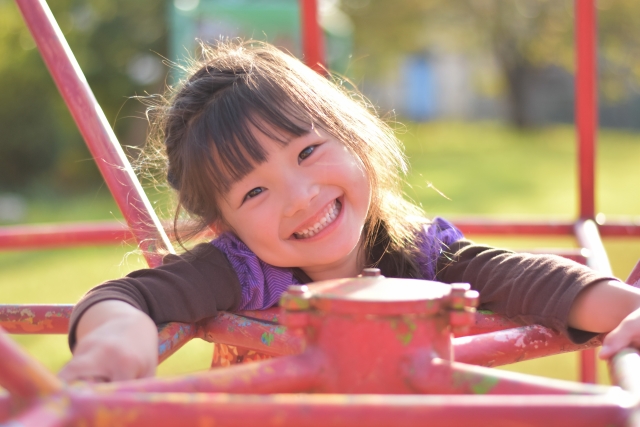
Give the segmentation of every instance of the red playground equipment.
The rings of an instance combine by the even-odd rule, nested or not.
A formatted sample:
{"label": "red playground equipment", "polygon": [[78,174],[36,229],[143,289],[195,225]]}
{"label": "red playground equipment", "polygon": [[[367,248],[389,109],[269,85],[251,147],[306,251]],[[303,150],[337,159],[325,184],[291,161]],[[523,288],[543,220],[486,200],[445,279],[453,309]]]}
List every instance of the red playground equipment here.
{"label": "red playground equipment", "polygon": [[[583,345],[573,344],[559,334],[542,326],[519,326],[497,315],[475,313],[478,295],[465,284],[446,285],[414,280],[382,278],[376,269],[366,269],[360,277],[291,287],[283,296],[280,309],[222,314],[197,324],[167,324],[160,328],[160,362],[195,337],[216,343],[216,366],[258,359],[266,360],[174,378],[160,378],[104,384],[67,386],[30,358],[0,328],[0,385],[8,392],[0,395],[0,424],[8,426],[136,426],[141,425],[262,426],[389,426],[640,426],[640,353],[630,349],[617,354],[610,366],[615,387],[551,380],[486,368],[569,351],[583,350],[582,382],[595,382],[594,347],[601,344],[600,336]],[[16,227],[0,229],[0,248],[18,248],[109,242],[134,236],[151,266],[158,264],[157,249],[173,250],[44,0],[16,0],[47,64],[132,232],[106,224],[57,227]],[[456,222],[467,234],[574,235],[584,251],[568,255],[604,273],[611,269],[599,235],[640,237],[640,224],[597,224],[594,220],[594,136],[596,127],[595,20],[594,0],[576,0],[577,90],[576,102],[580,173],[580,216],[572,223],[504,223]],[[12,333],[66,333],[71,305],[0,305],[0,326]],[[322,71],[322,39],[316,16],[317,0],[301,0],[305,57],[311,66]],[[640,262],[627,281],[640,286]]]}

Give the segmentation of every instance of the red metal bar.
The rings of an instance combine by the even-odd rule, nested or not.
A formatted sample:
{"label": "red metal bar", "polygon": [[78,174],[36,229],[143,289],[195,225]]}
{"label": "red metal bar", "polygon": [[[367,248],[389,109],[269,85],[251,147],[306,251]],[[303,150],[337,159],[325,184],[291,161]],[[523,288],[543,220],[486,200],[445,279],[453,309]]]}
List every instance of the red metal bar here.
{"label": "red metal bar", "polygon": [[194,325],[184,323],[173,322],[158,326],[158,342],[159,346],[158,351],[159,359],[159,363],[165,360],[177,351],[188,342],[192,339],[199,336],[198,328]]}
{"label": "red metal bar", "polygon": [[253,319],[257,319],[261,320],[265,322],[269,322],[278,323],[281,311],[280,307],[273,307],[268,309],[260,310],[247,310],[235,313],[246,318]]}
{"label": "red metal bar", "polygon": [[602,236],[607,237],[640,237],[640,219],[635,219],[629,222],[609,222],[608,220],[606,224],[599,224],[598,228]]}
{"label": "red metal bar", "polygon": [[[588,266],[606,276],[613,276],[612,269],[609,262],[607,254],[599,234],[597,226],[593,220],[588,219],[578,221],[575,226],[575,231],[576,237],[580,245],[589,251],[589,256],[587,260]],[[580,352],[580,378],[582,382],[589,383],[597,383],[597,360],[594,348]]]}
{"label": "red metal bar", "polygon": [[280,355],[297,354],[303,351],[305,347],[305,338],[291,332],[284,326],[253,319],[230,313],[221,313],[216,317],[206,320],[202,326],[203,330],[203,339],[212,342],[225,344],[252,349],[268,355]]}
{"label": "red metal bar", "polygon": [[299,0],[301,15],[302,46],[303,50],[303,56],[306,64],[315,71],[321,74],[326,74],[323,33],[319,23],[318,14],[318,4],[317,0]]}
{"label": "red metal bar", "polygon": [[613,275],[611,266],[604,246],[600,237],[596,223],[591,220],[579,220],[575,225],[575,234],[579,244],[584,248],[588,250],[589,254],[587,261],[588,266],[606,276],[611,276]]}
{"label": "red metal bar", "polygon": [[66,334],[68,331],[69,318],[74,305],[64,305],[0,305],[0,327],[4,328],[9,334]]}
{"label": "red metal bar", "polygon": [[431,355],[425,354],[416,358],[411,375],[407,376],[407,381],[415,388],[417,392],[429,394],[470,394],[517,395],[537,395],[541,394],[550,395],[606,394],[611,392],[611,387],[598,386],[567,381],[556,380],[518,373],[458,363],[436,358],[432,359]]}
{"label": "red metal bar", "polygon": [[506,221],[491,220],[484,218],[462,218],[454,221],[454,223],[464,234],[495,235],[505,235],[556,236],[564,236],[573,235],[573,222],[555,221],[542,222]]}
{"label": "red metal bar", "polygon": [[[43,224],[0,227],[0,250],[14,250],[35,249],[84,245],[92,245],[115,244],[125,241],[133,240],[134,236],[124,224],[116,221],[66,224]],[[456,220],[455,224],[466,234],[473,235],[515,235],[538,236],[557,236],[573,234],[574,224],[566,222],[499,222],[489,219],[474,218]],[[603,237],[640,237],[640,219],[631,218],[625,221],[607,221],[607,223],[598,225],[600,233]],[[561,250],[554,249],[553,253],[562,252],[559,254],[582,263],[581,257],[573,253],[566,253]]]}
{"label": "red metal bar", "polygon": [[69,399],[62,396],[58,396],[44,401],[38,402],[33,405],[17,416],[6,425],[10,426],[31,427],[63,427],[68,426],[73,417]]}
{"label": "red metal bar", "polygon": [[0,423],[4,423],[8,418],[16,414],[18,408],[16,404],[17,402],[13,399],[6,393],[2,393],[0,396]]}
{"label": "red metal bar", "polygon": [[43,224],[0,227],[0,250],[12,250],[39,249],[59,247],[68,247],[84,245],[111,245],[134,239],[133,235],[126,225],[116,221],[108,222],[93,222],[66,224]]}
{"label": "red metal bar", "polygon": [[596,8],[594,0],[575,0],[575,37],[576,63],[575,116],[578,141],[580,196],[579,201],[580,207],[579,218],[584,219],[595,219],[595,143],[597,127],[597,64],[596,60],[597,42]]}
{"label": "red metal bar", "polygon": [[640,259],[630,274],[626,281],[626,283],[627,283],[633,286],[640,287]]}
{"label": "red metal bar", "polygon": [[453,338],[453,349],[455,361],[487,367],[499,366],[546,356],[587,349],[601,345],[602,341],[602,336],[597,337],[584,344],[574,344],[569,339],[557,332],[539,325],[532,325],[474,336]]}
{"label": "red metal bar", "polygon": [[357,426],[378,427],[423,427],[427,424],[431,427],[531,427],[535,426],[554,427],[578,426],[585,427],[624,427],[631,414],[631,409],[611,396],[504,396],[498,399],[494,396],[443,396],[351,395],[347,396],[298,394],[294,395],[244,396],[221,394],[183,394],[125,393],[101,395],[76,393],[71,397],[73,407],[77,409],[78,417],[74,425],[92,426],[105,425],[145,424],[157,427],[184,425],[253,427],[257,424],[266,427],[294,426],[299,427],[353,427]]}
{"label": "red metal bar", "polygon": [[44,0],[16,0],[26,23],[57,86],[71,113],[109,188],[150,265],[158,265],[161,261],[158,250],[173,252],[173,248],[158,219],[135,174],[105,117],[48,6]]}
{"label": "red metal bar", "polygon": [[475,320],[474,324],[470,325],[466,333],[455,333],[455,337],[464,336],[469,336],[482,334],[509,329],[516,328],[523,326],[507,318],[506,316],[494,313],[489,311],[480,310],[475,313]]}
{"label": "red metal bar", "polygon": [[609,363],[610,374],[612,381],[623,389],[629,392],[636,398],[640,397],[640,383],[638,380],[640,377],[640,355],[636,349],[627,348],[623,350],[614,356],[612,360]]}
{"label": "red metal bar", "polygon": [[240,393],[244,394],[283,393],[295,393],[309,391],[313,389],[319,381],[323,372],[329,369],[315,352],[311,352],[303,355],[288,356],[270,359],[255,363],[242,364],[222,369],[213,369],[208,371],[190,374],[177,378],[152,378],[141,380],[96,385],[94,390],[105,392],[175,392]]}
{"label": "red metal bar", "polygon": [[0,354],[2,363],[0,363],[0,386],[4,387],[10,394],[21,399],[29,399],[54,393],[61,390],[62,386],[61,382],[40,364],[32,358],[27,356],[19,346],[0,328]]}

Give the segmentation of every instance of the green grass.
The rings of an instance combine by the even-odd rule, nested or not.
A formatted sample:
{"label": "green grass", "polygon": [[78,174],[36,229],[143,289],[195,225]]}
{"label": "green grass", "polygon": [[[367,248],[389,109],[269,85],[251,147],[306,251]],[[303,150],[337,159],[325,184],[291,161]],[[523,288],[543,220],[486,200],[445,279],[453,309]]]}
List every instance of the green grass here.
{"label": "green grass", "polygon": [[[534,216],[574,217],[577,210],[577,177],[575,139],[573,128],[566,126],[552,127],[536,130],[519,132],[495,123],[436,122],[409,126],[402,137],[411,166],[406,193],[413,199],[421,203],[425,211],[432,215],[454,215],[485,214],[503,216]],[[637,134],[608,131],[602,131],[599,140],[597,168],[597,206],[600,211],[613,215],[640,215],[640,198],[634,193],[640,178],[640,170],[637,165],[640,158],[640,141]],[[448,199],[440,195],[433,187],[443,193]]]}
{"label": "green grass", "polygon": [[[439,215],[454,219],[461,216],[478,215],[506,218],[574,218],[577,208],[576,190],[575,139],[573,128],[565,126],[518,132],[495,123],[437,122],[408,126],[402,136],[411,165],[406,191],[409,197],[421,204],[429,216]],[[0,303],[74,303],[88,289],[104,280],[122,275],[145,264],[131,247],[115,246],[0,253]],[[610,216],[623,215],[640,216],[640,200],[636,188],[640,180],[640,142],[637,134],[621,132],[603,131],[600,135],[597,198],[599,210]],[[120,218],[117,208],[103,188],[89,195],[67,199],[43,199],[29,200],[27,222],[98,220]],[[65,336],[14,336],[27,351],[52,370],[57,371],[70,357]],[[210,364],[211,348],[209,344],[193,341],[161,366],[159,374],[166,375],[204,369]],[[577,379],[576,354],[568,354],[512,365],[509,369],[572,380]],[[640,242],[623,239],[605,240],[615,273],[624,279],[640,256]],[[570,239],[499,239],[483,237],[478,238],[491,244],[516,248],[570,246],[575,243]],[[600,367],[601,381],[606,381],[605,370]],[[447,196],[440,195],[434,187]]]}

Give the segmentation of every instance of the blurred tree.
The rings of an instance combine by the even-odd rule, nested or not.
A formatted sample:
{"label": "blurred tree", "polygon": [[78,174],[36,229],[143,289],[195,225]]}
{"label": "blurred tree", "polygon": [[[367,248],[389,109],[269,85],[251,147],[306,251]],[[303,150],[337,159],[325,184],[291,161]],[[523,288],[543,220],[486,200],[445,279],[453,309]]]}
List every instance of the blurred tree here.
{"label": "blurred tree", "polygon": [[[19,191],[34,185],[59,190],[82,190],[101,182],[98,172],[45,66],[14,2],[9,0],[0,0],[0,94],[0,127],[3,136],[0,145],[0,191]],[[50,6],[96,97],[122,143],[137,145],[143,143],[146,127],[142,105],[136,101],[126,101],[132,95],[161,90],[166,71],[161,62],[166,50],[166,32],[164,2],[153,0],[56,0]]]}
{"label": "blurred tree", "polygon": [[[510,104],[510,122],[519,127],[527,127],[530,123],[526,107],[526,81],[539,70],[552,65],[559,66],[573,73],[574,68],[574,0],[396,0],[392,2],[385,0],[342,0],[342,7],[352,18],[355,28],[356,68],[360,75],[374,75],[385,71],[399,55],[433,49],[492,54],[500,68]],[[637,91],[640,84],[640,33],[636,30],[640,24],[640,3],[636,0],[599,0],[595,3],[598,10],[599,31],[600,83],[605,98],[615,100]]]}

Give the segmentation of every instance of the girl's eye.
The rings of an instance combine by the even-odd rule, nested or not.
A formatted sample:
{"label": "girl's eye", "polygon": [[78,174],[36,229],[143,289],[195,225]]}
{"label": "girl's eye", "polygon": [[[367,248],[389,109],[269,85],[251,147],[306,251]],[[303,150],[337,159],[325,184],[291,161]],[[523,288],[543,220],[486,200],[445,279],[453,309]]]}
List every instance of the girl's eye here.
{"label": "girl's eye", "polygon": [[262,187],[256,187],[248,192],[245,196],[244,201],[255,197],[262,193],[264,190],[264,188]]}
{"label": "girl's eye", "polygon": [[300,152],[298,158],[299,163],[303,160],[304,160],[310,156],[314,151],[317,147],[317,145],[313,145],[307,147]]}

